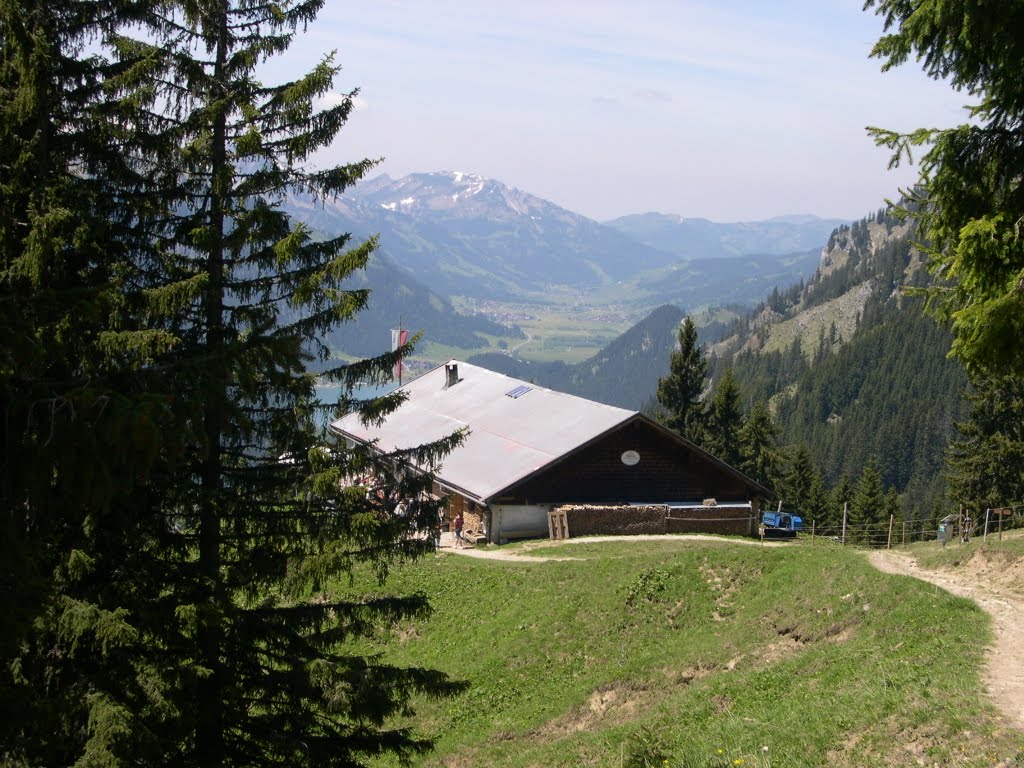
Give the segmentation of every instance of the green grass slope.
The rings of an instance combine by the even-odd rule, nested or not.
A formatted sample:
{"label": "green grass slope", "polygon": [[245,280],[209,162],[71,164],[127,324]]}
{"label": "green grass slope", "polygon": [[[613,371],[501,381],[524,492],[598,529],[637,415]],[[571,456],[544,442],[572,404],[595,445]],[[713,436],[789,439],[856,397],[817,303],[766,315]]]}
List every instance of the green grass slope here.
{"label": "green grass slope", "polygon": [[[467,692],[452,700],[417,702],[417,713],[401,725],[438,737],[436,752],[422,760],[429,766],[816,766],[989,765],[1023,752],[1021,733],[1006,729],[984,700],[978,672],[989,635],[987,616],[974,605],[915,580],[877,573],[859,553],[827,545],[773,548],[669,538],[658,542],[576,543],[557,552],[571,561],[508,562],[439,555],[393,573],[387,590],[426,592],[435,610],[431,618],[385,630],[374,647],[389,663],[430,666],[472,683]],[[336,586],[336,590],[366,592],[369,582]]]}

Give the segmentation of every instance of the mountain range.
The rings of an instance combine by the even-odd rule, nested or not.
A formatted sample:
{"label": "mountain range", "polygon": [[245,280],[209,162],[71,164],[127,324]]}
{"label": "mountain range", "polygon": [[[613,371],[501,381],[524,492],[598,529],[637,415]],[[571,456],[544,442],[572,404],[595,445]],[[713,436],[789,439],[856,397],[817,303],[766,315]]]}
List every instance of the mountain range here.
{"label": "mountain range", "polygon": [[618,218],[605,223],[610,227],[645,245],[673,255],[678,259],[714,259],[754,255],[780,255],[819,250],[834,229],[848,222],[840,219],[825,219],[809,215],[782,216],[762,221],[730,223],[721,223],[699,218],[684,218],[680,216],[660,213],[646,213]]}
{"label": "mountain range", "polygon": [[665,266],[675,259],[670,255],[644,245],[614,230],[534,196],[478,176],[456,173],[421,173],[395,180],[383,175],[361,184],[341,202],[327,203],[321,208],[291,211],[318,229],[380,235],[382,251],[442,294],[505,299],[543,291],[552,284],[590,286],[626,279],[641,270]]}
{"label": "mountain range", "polygon": [[[351,232],[358,237],[379,234],[382,253],[441,295],[505,300],[546,297],[554,285],[586,289],[613,288],[621,297],[642,303],[648,310],[667,300],[690,304],[693,299],[665,286],[681,284],[680,277],[703,304],[755,300],[764,294],[764,283],[785,284],[814,268],[807,258],[810,241],[819,233],[813,247],[818,249],[836,223],[812,217],[792,217],[738,224],[718,224],[704,220],[646,214],[603,224],[492,179],[456,172],[415,173],[396,180],[386,175],[363,181],[339,200],[315,203],[298,195],[289,199],[286,208],[292,215],[324,233]],[[735,274],[742,273],[749,290],[736,292]],[[714,264],[732,258],[743,258],[743,262]],[[730,288],[733,295],[723,296],[722,288]]]}
{"label": "mountain range", "polygon": [[602,224],[495,180],[460,172],[416,173],[396,180],[384,175],[362,182],[337,200],[314,201],[297,193],[284,202],[285,210],[324,237],[350,231],[357,241],[376,235],[380,244],[368,270],[354,277],[351,286],[373,291],[368,307],[359,316],[357,329],[342,326],[332,334],[329,343],[339,356],[372,354],[386,347],[387,331],[404,317],[410,327],[424,330],[425,339],[451,351],[514,346],[522,330],[456,312],[451,297],[546,304],[583,299],[599,305],[615,303],[638,317],[668,303],[690,309],[729,304],[751,305],[774,287],[793,283],[811,274],[817,263],[817,249],[803,248],[819,231],[818,249],[830,230],[832,222],[807,216],[785,217],[764,222],[727,224],[648,213]]}

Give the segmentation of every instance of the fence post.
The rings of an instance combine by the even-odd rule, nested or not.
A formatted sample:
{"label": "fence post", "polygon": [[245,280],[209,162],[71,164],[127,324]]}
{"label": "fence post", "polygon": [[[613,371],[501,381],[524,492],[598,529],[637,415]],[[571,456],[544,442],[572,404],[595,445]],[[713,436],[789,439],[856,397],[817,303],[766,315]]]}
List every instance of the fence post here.
{"label": "fence post", "polygon": [[987,508],[985,518],[985,525],[983,535],[983,543],[987,543],[987,534],[989,525],[990,515],[991,508]]}
{"label": "fence post", "polygon": [[811,540],[812,544],[814,542],[815,534],[815,522],[816,521],[812,520]]}
{"label": "fence post", "polygon": [[888,533],[887,545],[887,549],[891,549],[893,522],[894,524],[894,515],[891,513],[890,518]]}
{"label": "fence post", "polygon": [[843,520],[842,527],[841,544],[845,545],[846,541],[847,523],[847,503],[844,501]]}

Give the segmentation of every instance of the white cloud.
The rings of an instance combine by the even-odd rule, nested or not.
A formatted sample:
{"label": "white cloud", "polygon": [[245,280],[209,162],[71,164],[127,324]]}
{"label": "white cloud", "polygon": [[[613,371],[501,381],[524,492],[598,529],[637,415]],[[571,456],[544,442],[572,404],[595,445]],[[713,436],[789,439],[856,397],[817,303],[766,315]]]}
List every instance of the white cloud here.
{"label": "white cloud", "polygon": [[[315,109],[320,110],[325,110],[339,106],[345,102],[349,95],[335,92],[328,92],[315,101]],[[357,94],[356,96],[352,97],[353,111],[358,112],[368,110],[369,104],[362,96]]]}
{"label": "white cloud", "polygon": [[328,92],[317,99],[314,107],[318,110],[324,110],[333,108],[341,105],[346,100],[346,95],[334,92]]}

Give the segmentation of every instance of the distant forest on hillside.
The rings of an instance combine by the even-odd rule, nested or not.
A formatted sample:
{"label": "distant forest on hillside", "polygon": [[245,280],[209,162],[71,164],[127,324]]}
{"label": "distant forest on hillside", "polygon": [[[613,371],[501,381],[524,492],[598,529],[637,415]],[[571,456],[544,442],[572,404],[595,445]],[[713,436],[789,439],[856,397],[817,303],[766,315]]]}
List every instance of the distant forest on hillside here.
{"label": "distant forest on hillside", "polygon": [[[807,279],[775,290],[754,308],[699,314],[699,338],[710,363],[704,399],[709,405],[727,369],[731,371],[744,413],[749,414],[759,402],[767,405],[775,426],[779,473],[776,478],[759,478],[786,496],[788,468],[797,452],[805,451],[824,488],[854,487],[868,465],[876,466],[882,487],[900,494],[903,508],[912,518],[933,519],[946,504],[943,470],[947,447],[967,409],[961,396],[969,383],[961,367],[947,357],[951,334],[923,313],[923,299],[913,294],[932,281],[913,242],[913,230],[883,209],[856,222],[835,228],[825,244],[817,271]],[[655,393],[660,379],[665,376],[684,311],[663,305],[593,357],[578,364],[525,362],[506,355],[478,355],[470,361],[512,376],[607,403],[660,415]]]}
{"label": "distant forest on hillside", "polygon": [[[913,243],[913,232],[884,210],[833,232],[824,251],[822,266],[809,281],[777,292],[736,323],[731,336],[712,354],[712,379],[718,379],[730,366],[746,403],[769,402],[784,446],[805,446],[828,486],[859,478],[870,461],[876,461],[883,486],[897,490],[915,515],[933,517],[943,505],[944,482],[942,474],[946,448],[966,410],[961,397],[968,383],[963,369],[947,357],[951,334],[923,313],[923,300],[913,294],[931,280]],[[771,335],[802,326],[786,347],[771,347]],[[841,327],[843,313],[854,312],[854,326]]]}

